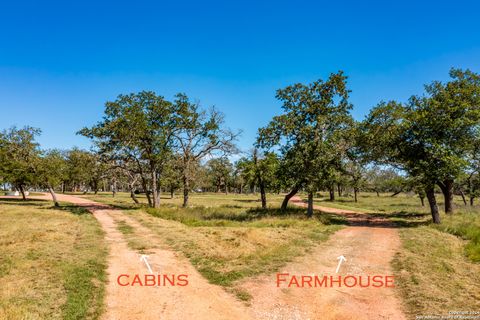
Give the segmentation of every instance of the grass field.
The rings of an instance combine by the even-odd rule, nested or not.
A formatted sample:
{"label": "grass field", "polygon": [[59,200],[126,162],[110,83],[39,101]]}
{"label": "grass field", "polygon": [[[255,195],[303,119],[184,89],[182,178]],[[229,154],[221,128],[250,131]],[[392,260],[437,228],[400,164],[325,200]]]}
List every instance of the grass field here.
{"label": "grass field", "polygon": [[[285,213],[278,210],[283,196],[269,195],[269,209],[261,210],[257,195],[192,194],[190,208],[180,208],[181,198],[162,197],[162,207],[158,209],[147,208],[145,196],[138,196],[143,205],[135,205],[127,193],[118,193],[114,199],[110,193],[84,195],[93,200],[110,204],[122,209],[124,213],[152,231],[161,243],[148,240],[124,219],[116,218],[117,227],[125,236],[130,247],[143,253],[152,248],[165,245],[184,254],[201,273],[212,283],[223,286],[247,302],[250,296],[236,286],[241,280],[258,274],[274,272],[296,257],[303,255],[345,224],[345,220],[335,215],[316,213],[313,219],[305,219],[305,209],[290,207]],[[2,239],[16,239],[0,243],[1,253],[0,274],[2,282],[15,283],[16,276],[21,279],[18,285],[1,289],[1,317],[10,317],[27,312],[32,319],[53,318],[79,319],[93,318],[101,312],[101,303],[89,304],[93,297],[102,297],[102,285],[90,286],[92,278],[97,284],[104,281],[103,269],[105,256],[104,247],[92,245],[101,242],[102,236],[93,218],[79,209],[67,207],[63,210],[52,209],[50,203],[40,202],[0,201]],[[422,207],[417,197],[403,194],[396,196],[361,193],[357,203],[350,197],[339,198],[334,203],[320,197],[315,199],[317,205],[362,211],[383,216],[397,222],[402,245],[393,262],[398,286],[408,315],[444,314],[450,310],[480,310],[480,263],[480,208],[466,206],[456,197],[456,213],[451,216],[442,215],[442,225],[431,225],[428,207]],[[69,283],[84,282],[81,288],[69,290]]]}
{"label": "grass field", "polygon": [[107,253],[101,229],[94,218],[87,211],[63,203],[61,209],[54,209],[50,202],[11,200],[1,199],[0,204],[0,281],[0,319],[97,319],[102,312],[104,291],[106,260]]}

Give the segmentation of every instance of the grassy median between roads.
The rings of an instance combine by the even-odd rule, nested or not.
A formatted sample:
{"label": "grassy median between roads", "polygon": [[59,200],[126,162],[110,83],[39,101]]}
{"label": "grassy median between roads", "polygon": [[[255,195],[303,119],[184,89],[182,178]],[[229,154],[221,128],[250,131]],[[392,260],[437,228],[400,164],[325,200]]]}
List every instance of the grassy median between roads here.
{"label": "grassy median between roads", "polygon": [[[308,253],[310,248],[327,239],[329,235],[339,229],[345,221],[341,218],[326,214],[316,214],[312,220],[305,217],[305,209],[291,207],[285,212],[278,209],[282,196],[270,195],[270,209],[260,209],[257,195],[194,194],[191,198],[192,207],[184,208],[179,207],[180,199],[162,199],[163,205],[157,209],[129,206],[125,194],[117,195],[116,200],[110,195],[100,194],[88,198],[127,208],[124,212],[148,228],[159,237],[161,242],[182,253],[189,258],[198,271],[212,283],[223,286],[234,292],[241,300],[249,300],[248,294],[236,288],[236,284],[242,279],[260,274],[275,272],[294,258]],[[148,247],[135,245],[144,242],[141,234],[132,234],[132,228],[124,221],[118,221],[118,228],[126,236],[130,246],[136,250],[148,251]],[[143,203],[145,198],[140,198]]]}
{"label": "grassy median between roads", "polygon": [[103,238],[103,232],[94,217],[86,211],[80,208],[63,204],[57,209],[52,207],[51,202],[11,200],[0,199],[0,284],[0,319],[98,319],[103,310],[103,304],[107,250]]}
{"label": "grassy median between roads", "polygon": [[332,221],[320,215],[313,219],[306,219],[304,209],[289,209],[286,213],[276,209],[256,209],[234,208],[221,206],[214,208],[192,208],[186,209],[172,208],[149,209],[132,215],[162,238],[171,247],[181,252],[190,259],[192,263],[211,283],[230,288],[243,300],[249,300],[245,293],[235,289],[235,284],[242,279],[264,273],[273,273],[296,257],[306,254],[310,248],[327,239],[328,235],[339,229],[338,220]]}

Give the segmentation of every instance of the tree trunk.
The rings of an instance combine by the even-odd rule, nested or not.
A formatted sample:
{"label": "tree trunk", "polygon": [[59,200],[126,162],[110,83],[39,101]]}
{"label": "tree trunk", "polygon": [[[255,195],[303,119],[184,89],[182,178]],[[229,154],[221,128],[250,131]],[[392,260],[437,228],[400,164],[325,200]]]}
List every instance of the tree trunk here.
{"label": "tree trunk", "polygon": [[431,211],[432,219],[435,224],[440,224],[440,216],[435,196],[434,188],[433,186],[425,188],[426,194],[430,207]]}
{"label": "tree trunk", "polygon": [[313,192],[309,192],[308,195],[308,202],[307,213],[307,217],[309,217],[309,218],[313,216]]}
{"label": "tree trunk", "polygon": [[59,203],[58,203],[56,195],[52,187],[49,186],[48,189],[51,195],[53,203],[54,202],[54,207],[59,207]]}
{"label": "tree trunk", "polygon": [[136,196],[134,191],[134,187],[133,184],[129,183],[128,186],[128,188],[130,192],[130,196],[134,202],[134,203],[139,204],[139,202]]}
{"label": "tree trunk", "polygon": [[281,210],[286,210],[287,208],[288,203],[291,198],[299,191],[299,187],[297,186],[295,186],[291,191],[291,192],[286,195],[283,201],[281,206]]}
{"label": "tree trunk", "polygon": [[355,187],[354,190],[354,202],[358,202],[358,196],[357,198],[358,194],[358,190],[359,192],[358,188]]}
{"label": "tree trunk", "polygon": [[158,208],[160,205],[160,200],[159,195],[157,181],[157,177],[155,169],[154,171],[153,169],[151,173],[152,179],[152,184],[153,202],[153,206],[154,208]]}
{"label": "tree trunk", "polygon": [[260,191],[261,197],[262,209],[266,209],[267,207],[266,193],[264,183],[260,183]]}
{"label": "tree trunk", "polygon": [[447,179],[442,182],[444,183],[438,183],[441,189],[444,196],[445,206],[445,213],[448,214],[453,214],[453,187],[454,181],[450,179]]}
{"label": "tree trunk", "polygon": [[335,201],[335,194],[333,185],[330,189],[329,187],[329,197],[330,201]]}
{"label": "tree trunk", "polygon": [[24,189],[22,185],[19,185],[19,189],[22,195],[22,199],[25,201],[27,200],[26,197]]}
{"label": "tree trunk", "polygon": [[464,203],[465,206],[467,206],[467,203],[464,192],[461,190],[460,189],[460,194]]}
{"label": "tree trunk", "polygon": [[114,197],[116,196],[117,188],[117,182],[115,179],[112,184],[112,196]]}
{"label": "tree trunk", "polygon": [[187,207],[188,206],[189,198],[189,181],[188,177],[184,174],[183,179],[183,207]]}
{"label": "tree trunk", "polygon": [[424,197],[423,196],[419,196],[421,203],[422,207],[424,207],[425,206],[424,201]]}
{"label": "tree trunk", "polygon": [[394,197],[402,192],[403,191],[399,191],[394,193],[390,196],[393,197]]}
{"label": "tree trunk", "polygon": [[341,197],[342,195],[342,186],[339,184],[337,184],[337,186],[338,196]]}
{"label": "tree trunk", "polygon": [[130,195],[133,201],[137,204],[139,204],[139,202],[137,198],[136,197],[135,193],[133,189],[130,190]]}
{"label": "tree trunk", "polygon": [[376,191],[377,197],[380,197],[379,191],[377,189]]}
{"label": "tree trunk", "polygon": [[170,198],[173,199],[174,198],[174,194],[175,190],[174,187],[171,187],[170,190]]}
{"label": "tree trunk", "polygon": [[148,188],[146,180],[144,176],[142,174],[141,176],[142,182],[142,186],[146,195],[149,208],[153,206],[152,202]]}
{"label": "tree trunk", "polygon": [[470,206],[473,206],[474,204],[474,197],[470,197]]}

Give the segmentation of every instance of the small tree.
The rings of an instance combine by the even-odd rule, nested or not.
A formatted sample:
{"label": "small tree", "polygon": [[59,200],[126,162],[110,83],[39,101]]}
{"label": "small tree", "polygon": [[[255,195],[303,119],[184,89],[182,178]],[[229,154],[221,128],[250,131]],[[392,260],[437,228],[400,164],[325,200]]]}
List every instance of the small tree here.
{"label": "small tree", "polygon": [[38,181],[41,186],[47,188],[50,193],[55,206],[59,206],[59,204],[55,193],[54,188],[59,186],[65,179],[67,172],[67,166],[66,161],[64,155],[61,151],[57,150],[49,150],[40,158],[38,164],[36,172]]}
{"label": "small tree", "polygon": [[167,162],[161,182],[162,186],[168,189],[170,193],[170,198],[173,199],[175,194],[175,190],[179,189],[181,186],[182,175],[181,164],[181,158],[177,155],[172,155],[170,160]]}
{"label": "small tree", "polygon": [[40,151],[38,143],[35,141],[35,137],[41,133],[40,129],[30,127],[26,127],[19,129],[13,127],[0,133],[0,175],[3,179],[21,192],[23,200],[26,200],[25,189],[30,186],[36,183],[36,166],[38,162]]}
{"label": "small tree", "polygon": [[95,156],[88,151],[82,150],[77,148],[73,148],[72,150],[67,151],[66,156],[66,169],[65,180],[68,185],[70,185],[70,189],[74,192],[81,190],[87,192],[89,188],[95,172],[96,162]]}
{"label": "small tree", "polygon": [[258,184],[260,189],[262,208],[265,209],[267,208],[266,190],[269,189],[275,188],[276,179],[275,175],[278,169],[279,163],[278,157],[275,153],[271,152],[267,152],[261,157],[258,156],[256,148],[253,155],[253,161],[255,170],[256,180]]}
{"label": "small tree", "polygon": [[358,123],[352,121],[351,127],[348,129],[343,131],[344,137],[343,141],[347,143],[345,160],[341,166],[341,171],[350,178],[350,185],[352,186],[354,193],[354,202],[358,201],[357,197],[360,190],[365,185],[366,166],[368,162],[368,159],[362,149],[361,144],[364,139],[362,135],[363,134]]}
{"label": "small tree", "polygon": [[277,189],[277,179],[276,175],[279,165],[279,160],[276,154],[272,152],[266,152],[262,155],[259,155],[258,149],[254,149],[251,156],[251,159],[243,158],[239,160],[237,166],[241,168],[243,179],[252,187],[258,185],[260,192],[262,208],[267,209],[267,200],[266,196],[267,190]]}
{"label": "small tree", "polygon": [[223,186],[225,194],[228,194],[229,183],[233,174],[233,166],[229,159],[225,157],[215,158],[208,161],[206,165],[208,169],[208,173],[212,184],[216,187],[216,192],[220,192]]}
{"label": "small tree", "polygon": [[177,120],[178,128],[174,133],[174,135],[179,156],[181,160],[180,164],[182,172],[183,194],[183,207],[187,207],[188,205],[192,179],[195,172],[195,165],[207,157],[219,152],[224,155],[236,152],[236,148],[234,143],[241,132],[236,133],[224,127],[224,115],[213,108],[208,111],[201,110],[198,103],[192,103],[186,95],[182,94],[177,94],[174,104],[178,112]]}

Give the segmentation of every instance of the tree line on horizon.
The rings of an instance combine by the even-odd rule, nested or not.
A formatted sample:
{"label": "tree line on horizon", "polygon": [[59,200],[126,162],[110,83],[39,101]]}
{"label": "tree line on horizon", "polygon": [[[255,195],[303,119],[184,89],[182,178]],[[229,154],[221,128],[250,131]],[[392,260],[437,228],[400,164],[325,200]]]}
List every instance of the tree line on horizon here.
{"label": "tree line on horizon", "polygon": [[451,69],[449,82],[435,81],[425,86],[425,94],[411,97],[406,103],[383,101],[371,109],[363,121],[353,120],[346,77],[341,71],[332,74],[325,80],[318,80],[308,84],[299,83],[277,90],[276,97],[282,104],[282,113],[259,131],[253,149],[233,164],[228,157],[239,152],[236,143],[241,133],[225,127],[223,114],[215,108],[205,109],[184,94],[177,94],[172,102],[150,91],[121,95],[114,101],[106,102],[103,118],[92,127],[86,127],[77,132],[93,141],[93,150],[41,150],[34,139],[41,131],[32,127],[6,129],[0,135],[0,180],[22,192],[29,187],[48,189],[56,203],[55,191],[88,191],[109,190],[115,192],[118,188],[129,191],[134,202],[138,202],[135,195],[139,191],[145,192],[149,207],[159,207],[161,192],[174,192],[181,189],[184,207],[188,206],[190,193],[197,190],[223,192],[259,192],[263,209],[267,207],[267,192],[286,193],[281,209],[286,209],[290,199],[301,190],[308,194],[307,216],[313,216],[313,200],[318,191],[327,191],[331,200],[345,192],[352,191],[355,202],[360,191],[393,192],[411,191],[418,194],[423,206],[426,197],[434,223],[441,223],[436,197],[438,189],[444,198],[445,212],[451,215],[454,211],[453,198],[456,193],[472,205],[480,193],[480,75],[469,70]]}

